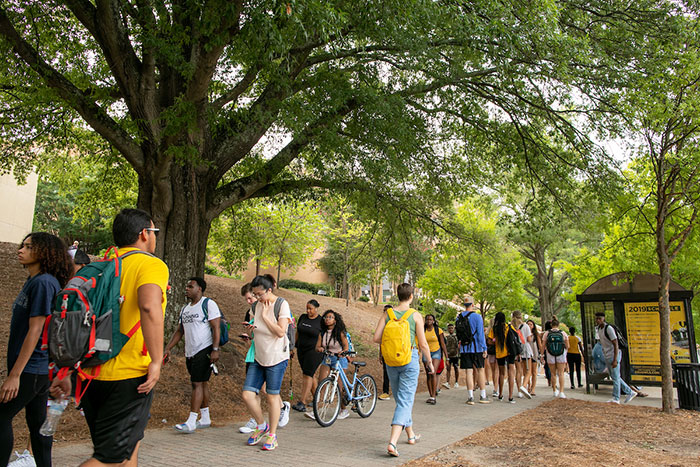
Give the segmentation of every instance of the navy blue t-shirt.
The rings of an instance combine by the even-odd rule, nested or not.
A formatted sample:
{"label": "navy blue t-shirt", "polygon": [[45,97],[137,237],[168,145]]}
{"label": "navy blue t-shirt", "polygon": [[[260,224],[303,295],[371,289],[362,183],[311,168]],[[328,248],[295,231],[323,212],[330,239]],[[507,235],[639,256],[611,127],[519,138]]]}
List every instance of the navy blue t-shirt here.
{"label": "navy blue t-shirt", "polygon": [[[29,330],[29,321],[31,317],[42,316],[49,316],[52,310],[54,299],[60,288],[59,282],[54,276],[44,273],[28,278],[13,305],[7,356],[8,372],[13,368]],[[38,374],[43,375],[48,373],[48,351],[41,351],[41,337],[39,339],[34,350],[22,373]]]}

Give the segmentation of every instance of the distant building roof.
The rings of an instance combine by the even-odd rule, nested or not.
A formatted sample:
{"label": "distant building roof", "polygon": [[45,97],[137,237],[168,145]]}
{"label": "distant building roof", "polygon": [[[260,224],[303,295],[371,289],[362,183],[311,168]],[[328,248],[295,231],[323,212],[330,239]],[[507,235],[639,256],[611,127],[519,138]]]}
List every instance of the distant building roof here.
{"label": "distant building roof", "polygon": [[[598,280],[588,287],[581,295],[614,294],[646,293],[651,292],[658,292],[659,288],[660,278],[659,274],[644,273],[633,275],[630,281],[630,273],[621,272],[609,275]],[[684,291],[688,290],[672,280],[670,282],[669,291]]]}

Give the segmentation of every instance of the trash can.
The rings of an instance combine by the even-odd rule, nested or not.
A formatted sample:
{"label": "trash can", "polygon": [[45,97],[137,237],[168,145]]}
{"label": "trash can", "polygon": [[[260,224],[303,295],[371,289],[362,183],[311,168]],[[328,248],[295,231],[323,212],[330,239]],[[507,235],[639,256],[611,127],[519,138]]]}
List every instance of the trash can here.
{"label": "trash can", "polygon": [[684,409],[700,411],[700,364],[696,363],[673,364],[674,378],[676,382],[679,405],[679,408]]}

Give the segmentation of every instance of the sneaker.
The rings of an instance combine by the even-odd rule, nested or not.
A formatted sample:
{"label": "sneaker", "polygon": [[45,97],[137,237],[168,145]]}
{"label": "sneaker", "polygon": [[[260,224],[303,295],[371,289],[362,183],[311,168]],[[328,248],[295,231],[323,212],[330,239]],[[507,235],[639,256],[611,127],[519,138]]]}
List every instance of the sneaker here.
{"label": "sneaker", "polygon": [[611,399],[605,402],[609,403],[620,404],[620,401],[615,399]]}
{"label": "sneaker", "polygon": [[474,399],[473,397],[469,397],[467,401],[466,400],[466,404],[470,405],[474,405],[475,404]]}
{"label": "sneaker", "polygon": [[257,424],[254,418],[251,418],[244,426],[239,427],[239,432],[246,434],[252,433],[256,428]]}
{"label": "sneaker", "polygon": [[520,386],[519,390],[526,398],[531,399],[532,397],[528,390],[523,386]]}
{"label": "sneaker", "polygon": [[519,398],[523,398],[524,396],[522,392],[520,391],[518,391],[517,397]]}
{"label": "sneaker", "polygon": [[181,433],[190,434],[195,432],[196,428],[192,428],[186,423],[182,423],[174,426],[175,430]]}
{"label": "sneaker", "polygon": [[21,454],[15,451],[16,459],[8,464],[8,467],[36,467],[36,463],[31,453],[27,449]]}
{"label": "sneaker", "polygon": [[461,387],[460,386],[458,382],[457,382],[455,382],[453,386],[455,388]]}
{"label": "sneaker", "polygon": [[517,403],[516,402],[513,398],[509,398],[508,401],[508,403],[513,404]]}
{"label": "sneaker", "polygon": [[558,397],[562,399],[566,399],[567,397],[563,391],[561,392],[560,392]]}
{"label": "sneaker", "polygon": [[499,393],[496,391],[495,390],[492,394],[492,397],[497,398],[499,397]]}
{"label": "sneaker", "polygon": [[502,395],[498,395],[497,400],[500,401],[498,402],[503,401],[503,397]]}
{"label": "sneaker", "polygon": [[637,396],[637,393],[633,391],[631,391],[630,394],[627,395],[624,401],[625,404],[629,403],[633,398]]}
{"label": "sneaker", "polygon": [[199,419],[196,423],[196,429],[203,429],[211,427],[211,422],[207,423],[201,423],[201,422]]}
{"label": "sneaker", "polygon": [[303,415],[310,419],[315,420],[315,416],[313,411],[311,410],[312,411],[306,411]]}
{"label": "sneaker", "polygon": [[383,393],[378,396],[379,401],[380,400],[389,400],[390,398],[390,394],[386,393]]}
{"label": "sneaker", "polygon": [[350,414],[348,410],[346,409],[342,409],[339,414],[338,417],[339,420],[345,419],[349,417]]}
{"label": "sneaker", "polygon": [[265,438],[265,440],[261,448],[261,450],[269,451],[273,450],[278,446],[276,434],[269,435],[269,433]]}
{"label": "sneaker", "polygon": [[281,428],[287,425],[289,421],[289,417],[291,405],[288,401],[284,401],[282,406],[281,408],[279,422],[278,426]]}
{"label": "sneaker", "polygon": [[553,394],[554,398],[555,398],[559,397],[559,393],[561,393],[557,390],[555,390]]}
{"label": "sneaker", "polygon": [[479,403],[485,404],[489,404],[491,402],[489,398],[486,396],[480,396],[479,401]]}
{"label": "sneaker", "polygon": [[266,422],[263,429],[257,428],[257,426],[247,441],[247,445],[254,445],[261,441],[269,431],[269,426]]}
{"label": "sneaker", "polygon": [[575,388],[576,387],[572,384],[570,387],[570,389],[574,390]]}
{"label": "sneaker", "polygon": [[450,386],[448,382],[443,382],[442,385],[444,387],[447,389],[450,389]]}

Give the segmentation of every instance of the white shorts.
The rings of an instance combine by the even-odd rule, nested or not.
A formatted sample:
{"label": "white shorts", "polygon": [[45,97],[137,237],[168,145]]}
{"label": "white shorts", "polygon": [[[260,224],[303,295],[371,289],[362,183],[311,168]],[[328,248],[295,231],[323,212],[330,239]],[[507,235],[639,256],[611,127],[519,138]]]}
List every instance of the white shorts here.
{"label": "white shorts", "polygon": [[562,355],[556,356],[557,357],[550,355],[547,351],[547,363],[549,364],[562,363],[567,363],[567,353],[565,350]]}

